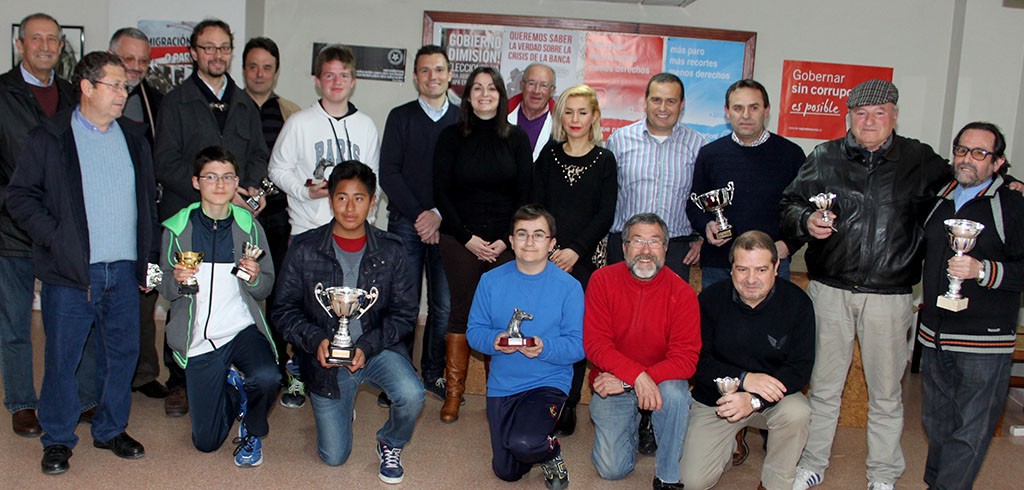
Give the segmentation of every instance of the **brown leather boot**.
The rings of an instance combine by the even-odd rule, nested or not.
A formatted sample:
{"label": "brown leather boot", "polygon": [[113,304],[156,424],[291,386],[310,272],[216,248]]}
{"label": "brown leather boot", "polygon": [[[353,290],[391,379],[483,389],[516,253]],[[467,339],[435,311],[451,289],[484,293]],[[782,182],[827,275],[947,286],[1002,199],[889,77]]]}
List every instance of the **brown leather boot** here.
{"label": "brown leather boot", "polygon": [[441,422],[452,423],[458,420],[458,413],[465,387],[469,361],[469,347],[465,334],[456,334],[448,333],[446,337],[446,368],[445,372],[446,386],[446,398],[440,413]]}

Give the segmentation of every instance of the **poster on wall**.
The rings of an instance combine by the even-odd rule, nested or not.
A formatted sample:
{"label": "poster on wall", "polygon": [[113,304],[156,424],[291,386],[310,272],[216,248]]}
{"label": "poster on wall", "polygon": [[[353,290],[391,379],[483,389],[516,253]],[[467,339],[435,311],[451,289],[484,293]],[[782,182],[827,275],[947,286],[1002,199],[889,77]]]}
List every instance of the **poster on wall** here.
{"label": "poster on wall", "polygon": [[189,41],[194,25],[198,22],[190,21],[138,20],[138,28],[146,34],[150,41],[150,69],[147,78],[147,82],[161,92],[166,93],[177,86],[191,75],[193,67],[189,46]]}
{"label": "poster on wall", "polygon": [[644,118],[646,84],[653,75],[663,72],[674,73],[684,81],[686,104],[681,121],[713,140],[729,132],[723,108],[725,91],[731,83],[752,75],[755,33],[614,22],[498,15],[425,12],[424,43],[436,44],[445,48],[452,64],[453,78],[450,94],[457,99],[461,94],[468,74],[479,65],[491,66],[499,71],[504,79],[509,97],[518,93],[525,68],[532,63],[545,63],[556,71],[555,99],[564,89],[580,83],[589,84],[598,94],[602,115],[602,127],[605,137],[618,128]]}
{"label": "poster on wall", "polygon": [[[352,51],[356,61],[356,79],[363,79],[396,82],[401,83],[405,81],[406,56],[406,50],[402,48],[379,47],[342,44]],[[329,43],[317,42],[313,44],[310,75],[314,75],[316,58],[319,53]]]}
{"label": "poster on wall", "polygon": [[789,137],[829,140],[841,137],[846,133],[847,99],[852,88],[861,82],[872,79],[892,80],[894,68],[804,61],[785,60],[783,66],[782,91],[777,108],[779,116],[778,135]]}
{"label": "poster on wall", "polygon": [[[61,29],[61,40],[64,46],[54,69],[57,77],[67,80],[71,80],[76,65],[85,53],[85,35],[83,26],[63,25]],[[12,24],[11,44],[12,58],[12,68],[18,66],[22,60],[21,53],[17,50],[16,41],[20,36],[20,24]]]}

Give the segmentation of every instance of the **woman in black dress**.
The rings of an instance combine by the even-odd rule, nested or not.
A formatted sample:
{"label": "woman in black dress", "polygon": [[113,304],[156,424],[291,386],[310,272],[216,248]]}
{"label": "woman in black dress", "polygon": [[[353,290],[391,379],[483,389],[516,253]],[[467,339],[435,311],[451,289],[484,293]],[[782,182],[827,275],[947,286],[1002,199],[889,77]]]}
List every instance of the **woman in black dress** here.
{"label": "woman in black dress", "polygon": [[[542,151],[535,165],[535,180],[533,188],[533,200],[543,205],[554,217],[558,228],[557,247],[550,259],[555,265],[574,276],[585,289],[590,276],[598,266],[603,254],[594,255],[612,225],[617,195],[617,177],[615,156],[602,146],[601,115],[596,92],[587,85],[576,85],[562,92],[554,111],[555,122],[552,132],[552,141]],[[574,432],[576,420],[575,409],[579,401],[587,360],[575,363],[572,389],[556,428],[555,434],[569,435]]]}
{"label": "woman in black dress", "polygon": [[481,275],[513,258],[508,242],[510,220],[515,211],[528,200],[533,168],[531,147],[527,133],[507,122],[508,101],[503,80],[497,71],[489,67],[479,67],[469,74],[460,108],[459,122],[443,130],[439,137],[434,156],[434,188],[435,202],[442,219],[440,227],[440,252],[450,291],[451,310],[446,338],[446,399],[440,414],[441,420],[449,423],[457,420],[469,363],[469,348],[465,334],[473,296]]}

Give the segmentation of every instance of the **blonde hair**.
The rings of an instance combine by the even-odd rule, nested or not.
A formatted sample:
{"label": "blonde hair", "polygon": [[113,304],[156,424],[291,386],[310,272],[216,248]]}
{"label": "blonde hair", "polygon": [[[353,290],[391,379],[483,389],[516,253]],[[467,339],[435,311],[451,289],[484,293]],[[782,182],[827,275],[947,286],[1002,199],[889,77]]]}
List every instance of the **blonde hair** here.
{"label": "blonde hair", "polygon": [[589,105],[595,116],[590,133],[592,142],[596,145],[601,143],[603,136],[601,126],[601,113],[598,98],[596,93],[590,86],[583,84],[579,84],[571,87],[562,92],[556,104],[554,114],[556,118],[555,124],[552,125],[552,136],[555,141],[562,142],[567,139],[561,121],[568,99],[572,97],[583,97]]}

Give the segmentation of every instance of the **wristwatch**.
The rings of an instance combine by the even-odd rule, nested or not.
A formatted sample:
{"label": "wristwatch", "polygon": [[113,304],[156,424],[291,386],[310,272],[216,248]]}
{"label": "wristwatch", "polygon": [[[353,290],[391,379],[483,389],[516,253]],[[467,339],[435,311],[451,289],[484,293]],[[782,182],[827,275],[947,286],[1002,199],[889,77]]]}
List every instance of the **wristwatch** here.
{"label": "wristwatch", "polygon": [[757,396],[752,394],[751,397],[751,404],[753,411],[757,412],[758,411],[762,408],[762,403],[761,399]]}
{"label": "wristwatch", "polygon": [[985,279],[985,273],[984,264],[980,270],[979,269],[977,280],[980,283],[984,281]]}

